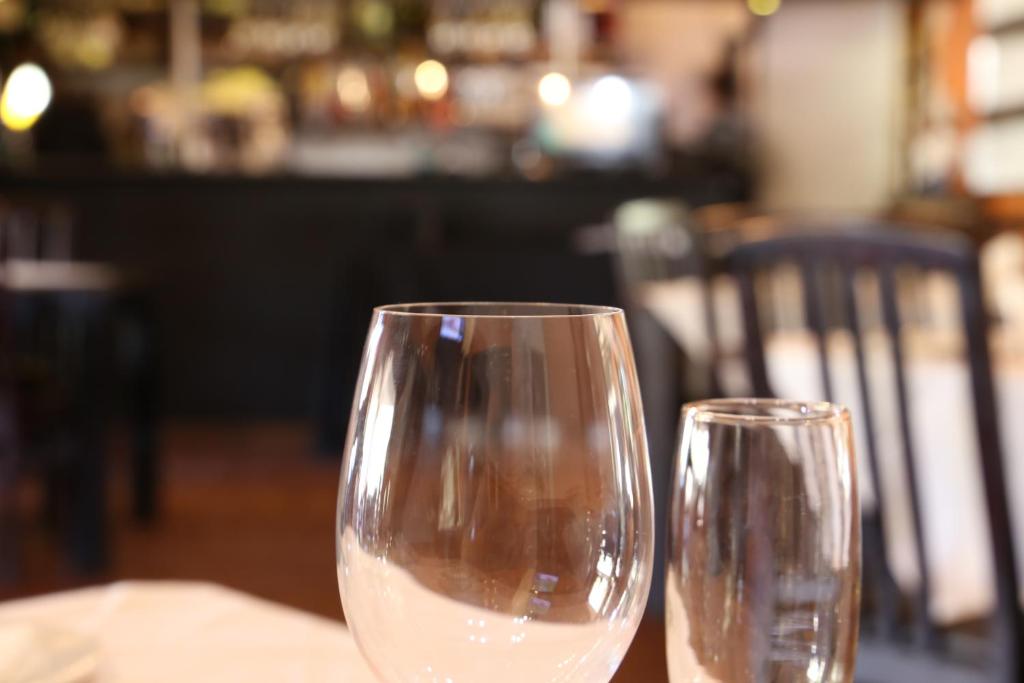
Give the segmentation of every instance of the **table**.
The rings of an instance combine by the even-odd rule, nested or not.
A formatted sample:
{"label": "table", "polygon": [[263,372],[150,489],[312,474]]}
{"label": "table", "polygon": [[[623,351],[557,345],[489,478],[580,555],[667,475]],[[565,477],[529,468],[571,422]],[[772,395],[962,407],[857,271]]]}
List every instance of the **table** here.
{"label": "table", "polygon": [[[198,683],[234,681],[278,683],[285,682],[377,683],[345,625],[210,583],[128,581],[102,586],[0,603],[0,631],[6,623],[26,623],[67,629],[95,639],[101,652],[98,675],[88,683]],[[655,683],[666,680],[663,622],[644,621],[614,681],[641,681]],[[6,680],[4,642],[0,636],[0,680]]]}
{"label": "table", "polygon": [[[111,389],[124,393],[123,411],[132,435],[133,513],[142,521],[155,517],[158,479],[157,392],[159,364],[154,323],[146,290],[118,269],[102,263],[45,259],[6,259],[0,267],[0,287],[3,291],[3,324],[11,328],[3,350],[13,353],[16,402],[23,421],[36,427],[25,430],[16,457],[36,464],[34,469],[43,471],[50,497],[63,501],[68,514],[59,516],[58,525],[66,539],[71,562],[77,571],[87,573],[105,569],[109,545],[104,527],[106,471],[103,438],[117,400]],[[54,451],[54,440],[40,439],[34,432],[61,435]],[[0,565],[13,559],[0,557]]]}
{"label": "table", "polygon": [[98,674],[92,683],[148,682],[157,683],[244,681],[251,683],[292,681],[346,683],[375,683],[376,679],[362,659],[348,630],[341,624],[213,584],[189,582],[128,582],[0,603],[0,625],[14,620],[73,630],[96,639],[100,650]]}

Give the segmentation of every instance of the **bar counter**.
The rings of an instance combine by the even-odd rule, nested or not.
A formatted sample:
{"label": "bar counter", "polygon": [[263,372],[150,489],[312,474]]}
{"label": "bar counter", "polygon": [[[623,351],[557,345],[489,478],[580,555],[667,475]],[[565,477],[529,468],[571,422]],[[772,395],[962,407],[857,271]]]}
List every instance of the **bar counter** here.
{"label": "bar counter", "polygon": [[[162,392],[166,414],[248,417],[293,417],[326,411],[343,423],[348,389],[372,305],[400,298],[437,296],[543,298],[607,304],[615,298],[610,266],[582,262],[572,244],[580,228],[605,222],[618,204],[633,197],[678,197],[693,205],[746,199],[748,183],[733,171],[698,168],[671,178],[652,178],[631,174],[579,175],[536,183],[518,178],[473,179],[441,177],[390,179],[325,178],[290,175],[259,177],[74,171],[0,175],[0,197],[11,209],[36,211],[44,225],[54,206],[65,207],[73,225],[74,258],[105,263],[141,275],[148,284],[162,343]],[[419,268],[433,271],[425,283]],[[337,392],[337,401],[323,400]]]}

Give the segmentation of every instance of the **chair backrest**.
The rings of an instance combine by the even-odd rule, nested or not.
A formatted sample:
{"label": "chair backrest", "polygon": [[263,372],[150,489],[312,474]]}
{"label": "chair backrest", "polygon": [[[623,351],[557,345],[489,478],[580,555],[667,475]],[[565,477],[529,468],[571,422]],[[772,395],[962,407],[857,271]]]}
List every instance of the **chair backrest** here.
{"label": "chair backrest", "polygon": [[71,211],[61,203],[0,203],[0,260],[16,259],[29,260],[71,260],[73,251],[74,223]]}
{"label": "chair backrest", "polygon": [[689,209],[682,201],[671,199],[644,198],[628,201],[617,208],[612,219],[615,238],[615,247],[621,277],[626,287],[634,287],[642,282],[666,279],[677,276],[699,253],[694,242],[696,238],[689,216]]}
{"label": "chair backrest", "polygon": [[[699,283],[708,275],[708,259],[709,245],[705,243],[704,225],[694,219],[694,213],[682,200],[667,198],[642,198],[628,201],[618,207],[612,219],[613,245],[616,287],[628,317],[632,322],[651,315],[647,309],[644,290],[648,284],[690,277]],[[709,286],[702,287],[704,326],[714,349],[718,330]],[[710,377],[704,379],[692,378],[709,388],[712,394],[718,394],[717,378],[712,368],[708,368]],[[636,337],[641,331],[631,322],[631,333]],[[650,334],[666,336],[665,331],[655,324],[659,331]],[[685,356],[690,349],[678,349]],[[673,416],[673,434],[677,416]]]}
{"label": "chair backrest", "polygon": [[1022,673],[1018,653],[1021,631],[1016,569],[1003,471],[1003,463],[977,257],[972,245],[957,236],[931,231],[926,234],[890,225],[866,223],[831,229],[827,226],[792,226],[779,236],[737,244],[717,259],[716,270],[730,274],[737,280],[744,315],[745,361],[754,393],[759,396],[772,396],[766,360],[759,278],[778,266],[795,266],[802,280],[806,323],[815,338],[817,359],[825,397],[833,400],[833,379],[830,370],[829,328],[845,329],[853,342],[859,405],[851,406],[867,440],[858,446],[866,452],[870,482],[875,492],[883,491],[878,451],[878,415],[873,414],[871,375],[866,368],[863,322],[858,318],[857,278],[866,271],[877,277],[879,316],[891,354],[902,456],[914,533],[914,550],[921,580],[917,591],[901,611],[904,597],[897,587],[887,562],[884,496],[878,494],[874,511],[865,510],[863,522],[864,596],[867,610],[865,627],[883,638],[897,638],[901,632],[909,632],[908,647],[941,651],[942,637],[929,612],[929,573],[922,520],[922,503],[918,486],[906,373],[906,355],[901,345],[901,313],[896,286],[908,269],[924,272],[940,271],[952,276],[958,285],[980,458],[994,569],[995,609],[991,622],[991,640],[999,653],[987,663],[995,673],[989,680],[1016,681]]}

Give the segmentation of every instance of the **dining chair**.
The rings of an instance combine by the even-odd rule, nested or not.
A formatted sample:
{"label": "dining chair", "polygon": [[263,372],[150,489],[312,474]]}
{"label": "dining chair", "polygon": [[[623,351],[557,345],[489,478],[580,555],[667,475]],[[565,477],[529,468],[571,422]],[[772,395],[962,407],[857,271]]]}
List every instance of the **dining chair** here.
{"label": "dining chair", "polygon": [[[856,281],[865,274],[877,278],[878,308],[890,355],[898,416],[900,453],[913,529],[913,551],[921,578],[916,590],[902,589],[894,578],[887,547],[885,496],[877,495],[873,507],[862,509],[863,559],[863,589],[862,634],[856,679],[865,683],[982,683],[1008,683],[1022,680],[1022,621],[1001,446],[977,256],[972,244],[953,234],[920,233],[904,227],[864,221],[836,227],[821,225],[794,225],[778,236],[741,242],[715,258],[715,270],[731,275],[737,282],[743,310],[745,346],[743,353],[754,395],[774,397],[767,367],[763,278],[780,264],[795,267],[801,275],[806,324],[813,336],[824,398],[834,398],[828,337],[832,330],[842,329],[852,338],[859,403],[852,406],[855,420],[862,422],[867,468],[862,474],[874,491],[882,491],[877,407],[871,399],[873,374],[867,370],[864,322],[858,311],[863,299]],[[915,469],[923,460],[916,457],[908,392],[906,354],[901,338],[903,306],[899,305],[898,285],[907,272],[937,272],[952,276],[958,288],[984,498],[987,529],[990,536],[995,606],[989,617],[987,638],[939,625],[930,611],[930,571],[926,555],[921,494]]]}
{"label": "dining chair", "polygon": [[155,329],[147,296],[121,271],[107,264],[82,262],[72,257],[73,223],[70,213],[57,205],[17,203],[0,206],[0,268],[5,302],[1,324],[11,327],[5,354],[10,364],[16,422],[18,463],[11,474],[30,472],[44,481],[46,518],[63,535],[69,561],[79,572],[88,573],[103,569],[107,559],[106,510],[106,440],[116,388],[122,389],[132,448],[133,513],[140,522],[155,517],[157,488],[157,363]]}

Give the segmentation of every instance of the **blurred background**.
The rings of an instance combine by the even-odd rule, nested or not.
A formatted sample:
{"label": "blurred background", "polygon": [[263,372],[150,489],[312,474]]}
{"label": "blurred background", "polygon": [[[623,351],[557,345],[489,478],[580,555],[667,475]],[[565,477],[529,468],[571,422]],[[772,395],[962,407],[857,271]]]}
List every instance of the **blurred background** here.
{"label": "blurred background", "polygon": [[[944,351],[965,352],[948,391],[908,371],[910,394],[951,396],[964,404],[912,413],[928,434],[966,414],[957,462],[1000,456],[999,443],[973,445],[978,395],[971,392],[972,331],[955,292],[979,253],[986,311],[981,334],[990,331],[1004,454],[1012,478],[1024,438],[1007,434],[1024,405],[1024,64],[1024,0],[0,0],[0,442],[0,597],[10,598],[121,578],[184,578],[216,581],[333,618],[341,617],[332,559],[334,503],[340,456],[362,344],[373,305],[412,300],[538,300],[618,304],[629,312],[647,410],[657,496],[664,503],[679,404],[707,395],[751,393],[727,367],[751,321],[714,275],[731,248],[779,233],[905,235],[908,223],[922,245],[956,243],[967,269],[919,287],[900,277],[899,307],[916,325],[886,327],[895,339],[925,329]],[[821,315],[805,315],[808,283],[783,271],[758,293],[781,307],[760,321],[787,341],[803,327],[826,337],[841,321],[838,288],[822,287]],[[992,610],[991,594],[931,615],[944,622],[970,622]],[[800,399],[820,398],[832,390],[813,379],[788,384]],[[659,636],[650,636],[628,662],[661,660]],[[929,594],[920,564],[907,570],[909,595]],[[941,556],[944,536],[922,556],[908,539],[909,562]],[[862,433],[910,433],[907,422]],[[916,503],[917,495],[896,487],[891,498]],[[974,468],[974,505],[986,497]],[[651,615],[661,610],[658,568]]]}

